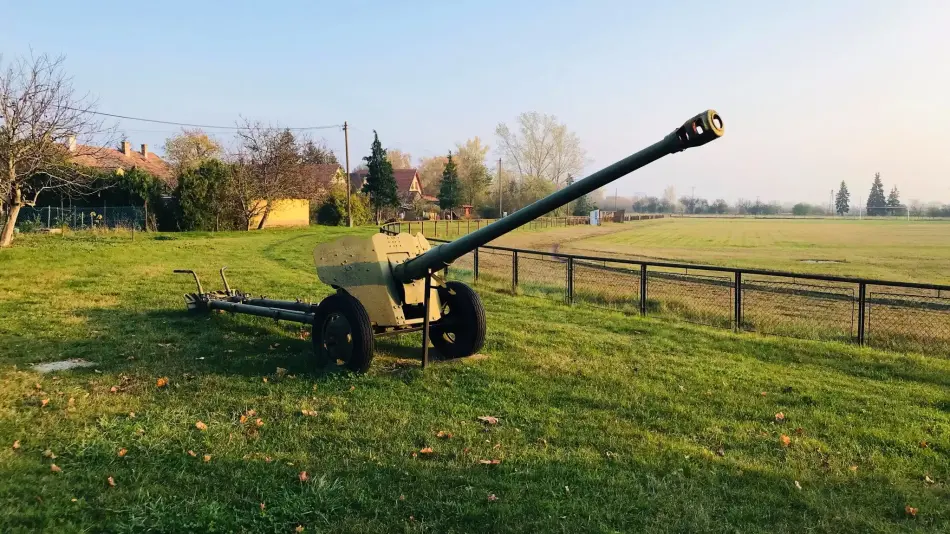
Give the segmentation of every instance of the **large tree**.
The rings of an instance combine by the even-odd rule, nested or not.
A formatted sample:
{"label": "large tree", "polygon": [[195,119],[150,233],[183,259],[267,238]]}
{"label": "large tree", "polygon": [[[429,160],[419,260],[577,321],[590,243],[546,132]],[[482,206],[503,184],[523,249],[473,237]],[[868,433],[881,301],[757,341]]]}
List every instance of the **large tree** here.
{"label": "large tree", "polygon": [[300,146],[300,159],[302,164],[325,164],[338,165],[339,163],[334,153],[324,143],[318,144],[310,139],[306,139]]}
{"label": "large tree", "polygon": [[182,132],[166,139],[164,146],[165,157],[172,165],[178,174],[187,170],[196,168],[203,162],[209,159],[220,158],[223,153],[220,144],[200,129],[182,129]]}
{"label": "large tree", "polygon": [[883,184],[880,177],[880,173],[875,173],[874,179],[867,201],[867,214],[870,216],[884,215],[886,211],[886,201]]}
{"label": "large tree", "polygon": [[461,202],[461,191],[457,167],[454,161],[451,153],[449,153],[440,184],[440,188],[438,196],[439,206],[441,210],[452,210],[460,206]]}
{"label": "large tree", "polygon": [[[235,202],[232,166],[215,159],[208,159],[195,168],[188,169],[180,175],[176,195],[179,201],[182,218],[181,225],[183,230],[211,230],[232,229],[235,212]],[[249,219],[244,218],[244,227],[246,230]]]}
{"label": "large tree", "polygon": [[435,195],[439,192],[441,178],[447,159],[445,156],[436,156],[421,159],[417,171],[423,188],[423,192],[428,195]]}
{"label": "large tree", "polygon": [[244,216],[249,226],[252,219],[260,215],[258,229],[264,228],[274,201],[294,197],[302,194],[303,185],[301,181],[300,170],[299,146],[294,136],[289,130],[263,126],[262,124],[245,122],[236,134],[239,147],[236,156],[236,168],[233,176],[234,190]]}
{"label": "large tree", "polygon": [[500,123],[496,129],[500,149],[507,164],[517,171],[519,178],[534,177],[548,180],[557,188],[561,187],[569,174],[577,174],[584,168],[585,152],[581,146],[579,138],[554,116],[532,112],[520,114],[514,131],[504,123]]}
{"label": "large tree", "polygon": [[374,210],[376,223],[379,224],[382,210],[386,208],[397,208],[399,204],[398,192],[393,172],[393,166],[387,158],[387,150],[382,148],[377,132],[374,129],[374,140],[371,146],[371,154],[363,158],[367,166],[368,174],[363,187],[363,192],[369,195]]}
{"label": "large tree", "polygon": [[[901,205],[899,197],[899,192],[896,186],[893,186],[887,198],[886,203],[888,208],[899,208]],[[897,210],[892,209],[890,214],[897,214]]]}
{"label": "large tree", "polygon": [[473,206],[477,204],[479,199],[483,197],[491,183],[491,177],[485,162],[489,147],[481,142],[478,136],[456,145],[456,156],[461,192],[461,200]]}
{"label": "large tree", "polygon": [[94,157],[97,150],[76,141],[105,140],[114,130],[106,128],[101,120],[96,119],[94,101],[75,92],[70,78],[63,71],[64,57],[41,56],[18,58],[4,67],[0,57],[0,210],[4,215],[0,247],[7,247],[12,244],[15,226],[22,206],[34,205],[43,191],[56,191],[69,197],[91,193],[99,173],[87,172],[71,163],[75,151]]}
{"label": "large tree", "polygon": [[835,207],[836,213],[840,216],[845,215],[850,209],[850,194],[846,184],[843,180],[835,197]]}
{"label": "large tree", "polygon": [[412,167],[411,162],[411,156],[409,153],[396,149],[386,149],[386,157],[394,169],[408,169]]}

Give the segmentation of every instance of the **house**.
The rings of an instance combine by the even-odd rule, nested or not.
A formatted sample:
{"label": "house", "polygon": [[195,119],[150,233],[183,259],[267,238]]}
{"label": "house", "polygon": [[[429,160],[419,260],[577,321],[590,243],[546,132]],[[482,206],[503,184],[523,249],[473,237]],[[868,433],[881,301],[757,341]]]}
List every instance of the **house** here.
{"label": "house", "polygon": [[132,151],[130,142],[123,141],[120,149],[109,147],[99,147],[77,144],[75,137],[69,137],[67,144],[67,148],[70,154],[70,160],[77,165],[109,172],[114,172],[120,169],[127,171],[137,168],[163,180],[172,188],[178,184],[172,168],[169,164],[148,149],[148,144],[141,144],[140,150]]}
{"label": "house", "polygon": [[301,182],[300,187],[303,197],[309,198],[313,201],[320,201],[332,187],[336,185],[345,185],[346,174],[342,167],[338,164],[306,164],[300,166],[300,176]]}
{"label": "house", "polygon": [[[410,169],[394,169],[393,173],[397,188],[397,193],[401,201],[405,204],[410,204],[415,200],[422,197],[424,201],[434,197],[424,195],[422,185],[418,175],[417,169],[412,168]],[[359,191],[365,183],[368,175],[368,169],[361,169],[350,174],[352,191]]]}

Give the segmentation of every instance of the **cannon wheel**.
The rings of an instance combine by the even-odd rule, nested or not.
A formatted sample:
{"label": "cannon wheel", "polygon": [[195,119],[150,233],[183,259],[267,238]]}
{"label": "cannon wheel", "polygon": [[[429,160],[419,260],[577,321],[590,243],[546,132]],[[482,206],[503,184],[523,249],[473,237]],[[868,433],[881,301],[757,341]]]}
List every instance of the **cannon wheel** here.
{"label": "cannon wheel", "polygon": [[460,282],[453,281],[438,289],[442,308],[442,319],[430,326],[431,340],[442,359],[452,359],[466,357],[474,354],[480,350],[484,344],[486,332],[486,319],[483,304],[477,293],[468,286]]}
{"label": "cannon wheel", "polygon": [[331,365],[337,365],[341,361],[350,370],[361,373],[369,370],[374,352],[374,338],[372,326],[367,312],[362,304],[355,298],[344,292],[339,292],[324,299],[319,305],[314,315],[312,337],[314,345],[316,365],[321,368]]}

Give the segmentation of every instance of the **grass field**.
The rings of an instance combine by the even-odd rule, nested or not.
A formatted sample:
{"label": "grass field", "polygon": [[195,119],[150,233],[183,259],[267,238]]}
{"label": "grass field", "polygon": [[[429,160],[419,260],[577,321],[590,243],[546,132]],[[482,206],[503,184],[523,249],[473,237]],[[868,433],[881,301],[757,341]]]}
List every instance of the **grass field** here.
{"label": "grass field", "polygon": [[[489,322],[487,357],[417,369],[418,335],[380,340],[377,359],[368,375],[303,373],[311,341],[295,326],[233,315],[189,316],[180,295],[193,289],[190,281],[170,270],[191,267],[205,274],[205,287],[217,287],[216,268],[228,264],[232,286],[277,298],[320,298],[330,291],[314,277],[311,247],[348,231],[318,228],[219,235],[118,235],[25,236],[0,255],[0,532],[123,532],[144,531],[292,532],[300,525],[308,532],[934,532],[950,530],[950,360],[889,353],[838,344],[758,337],[483,291]],[[70,358],[94,361],[94,367],[43,375],[31,370],[30,364]],[[500,418],[496,426],[476,421],[483,414]],[[631,228],[627,235],[677,223]]]}
{"label": "grass field", "polygon": [[[585,254],[618,255],[634,258],[792,271],[943,284],[950,283],[950,222],[944,221],[865,220],[861,221],[819,219],[801,220],[677,218],[612,225],[614,231],[605,235],[570,241],[565,251]],[[820,259],[823,263],[808,262]]]}

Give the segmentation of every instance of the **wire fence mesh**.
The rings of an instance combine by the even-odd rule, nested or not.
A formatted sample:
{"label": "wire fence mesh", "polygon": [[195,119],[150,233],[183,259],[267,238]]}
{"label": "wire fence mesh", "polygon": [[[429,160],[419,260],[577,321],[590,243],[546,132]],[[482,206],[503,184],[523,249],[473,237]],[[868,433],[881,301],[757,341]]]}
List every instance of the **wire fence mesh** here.
{"label": "wire fence mesh", "polygon": [[129,206],[71,207],[37,207],[25,206],[20,209],[16,227],[22,231],[33,231],[43,229],[68,227],[72,229],[109,228],[121,227],[128,228],[143,228],[145,223],[145,211],[143,207]]}
{"label": "wire fence mesh", "polygon": [[[950,286],[846,278],[759,270],[636,261],[605,257],[594,257],[487,246],[483,246],[457,260],[449,270],[449,277],[490,289],[534,296],[634,314],[638,313],[678,319],[711,326],[764,334],[818,340],[853,342],[890,350],[950,356]],[[386,226],[383,231],[396,232],[396,227]]]}

